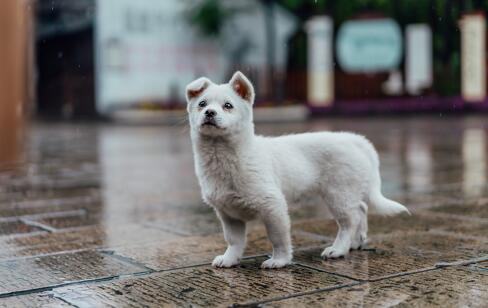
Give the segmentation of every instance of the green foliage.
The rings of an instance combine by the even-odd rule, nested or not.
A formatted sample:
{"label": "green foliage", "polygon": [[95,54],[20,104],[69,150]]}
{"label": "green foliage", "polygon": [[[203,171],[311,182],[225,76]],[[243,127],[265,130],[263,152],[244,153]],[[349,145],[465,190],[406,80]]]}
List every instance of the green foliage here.
{"label": "green foliage", "polygon": [[189,19],[192,24],[196,25],[199,30],[204,34],[210,36],[217,36],[220,32],[221,27],[225,19],[230,13],[223,8],[219,0],[207,0],[203,1],[192,9],[189,14]]}

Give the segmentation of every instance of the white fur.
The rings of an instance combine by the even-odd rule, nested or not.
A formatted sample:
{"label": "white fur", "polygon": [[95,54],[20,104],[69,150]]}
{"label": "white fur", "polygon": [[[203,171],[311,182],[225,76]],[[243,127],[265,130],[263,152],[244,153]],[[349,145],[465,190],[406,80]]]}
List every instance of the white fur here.
{"label": "white fur", "polygon": [[[333,245],[325,249],[321,255],[325,258],[336,258],[346,255],[350,249],[358,249],[365,245],[367,234],[367,213],[368,205],[386,216],[408,211],[404,206],[382,196],[378,155],[369,141],[360,135],[342,132],[325,132],[290,135],[272,138],[255,135],[252,114],[254,91],[251,83],[242,73],[236,72],[228,84],[217,85],[205,78],[201,78],[187,85],[187,97],[196,172],[201,188],[204,201],[213,207],[221,221],[228,247],[224,254],[215,258],[212,264],[217,267],[230,267],[238,264],[244,252],[246,239],[246,222],[257,218],[263,220],[273,247],[273,256],[262,264],[262,268],[280,268],[292,262],[292,251],[288,205],[306,195],[318,195],[328,207],[339,225],[339,230]],[[215,121],[218,127],[203,125],[207,108],[216,111]],[[229,101],[235,108],[228,110],[223,107]],[[200,101],[206,101],[206,106],[202,108],[198,106]]]}

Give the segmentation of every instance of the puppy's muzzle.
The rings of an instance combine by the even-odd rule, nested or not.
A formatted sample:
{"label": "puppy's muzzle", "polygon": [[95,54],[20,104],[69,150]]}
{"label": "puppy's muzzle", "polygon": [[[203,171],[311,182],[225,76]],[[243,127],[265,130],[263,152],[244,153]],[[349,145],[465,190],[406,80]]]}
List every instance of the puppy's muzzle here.
{"label": "puppy's muzzle", "polygon": [[205,114],[204,121],[203,119],[202,126],[211,126],[218,127],[217,123],[215,119],[217,112],[216,111],[211,109],[207,109],[204,114]]}
{"label": "puppy's muzzle", "polygon": [[211,109],[207,109],[205,112],[205,117],[208,118],[214,118],[216,116],[217,112]]}

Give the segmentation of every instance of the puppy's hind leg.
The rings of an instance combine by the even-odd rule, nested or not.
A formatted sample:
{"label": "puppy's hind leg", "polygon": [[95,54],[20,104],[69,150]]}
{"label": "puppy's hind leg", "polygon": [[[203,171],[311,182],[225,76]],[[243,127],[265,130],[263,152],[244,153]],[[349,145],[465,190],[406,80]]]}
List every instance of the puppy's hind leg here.
{"label": "puppy's hind leg", "polygon": [[[324,258],[337,258],[342,257],[348,254],[352,246],[358,227],[360,223],[361,219],[358,208],[349,208],[344,204],[340,204],[334,203],[335,208],[331,210],[335,218],[339,228],[336,238],[332,246],[325,248],[321,255]],[[337,207],[341,205],[344,207]]]}
{"label": "puppy's hind leg", "polygon": [[368,220],[367,213],[368,207],[366,203],[365,202],[361,202],[360,206],[358,211],[359,213],[360,220],[355,234],[352,240],[351,250],[352,249],[361,249],[366,248],[367,242]]}
{"label": "puppy's hind leg", "polygon": [[224,236],[228,246],[224,254],[219,256],[215,257],[212,263],[212,266],[217,267],[231,267],[239,264],[240,260],[243,255],[246,243],[246,223],[243,221],[235,219],[230,217],[220,210],[216,210],[217,214],[221,221],[223,226]]}

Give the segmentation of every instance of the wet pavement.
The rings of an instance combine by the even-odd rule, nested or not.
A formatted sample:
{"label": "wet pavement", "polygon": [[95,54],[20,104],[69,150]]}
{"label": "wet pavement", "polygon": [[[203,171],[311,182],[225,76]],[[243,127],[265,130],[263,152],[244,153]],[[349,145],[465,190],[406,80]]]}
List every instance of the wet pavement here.
{"label": "wet pavement", "polygon": [[271,249],[262,225],[254,222],[249,230],[246,257],[238,268],[216,270],[210,266],[211,259],[226,250],[220,225],[211,209],[202,204],[194,172],[188,130],[184,125],[166,126],[123,126],[115,124],[72,124],[34,123],[28,130],[24,155],[12,169],[0,171],[0,307],[57,306],[61,307],[126,306],[141,307],[166,305],[197,306],[259,305],[268,306],[455,306],[486,307],[488,302],[488,117],[424,117],[414,118],[361,118],[317,119],[302,123],[257,124],[258,133],[274,135],[295,132],[327,130],[348,130],[366,135],[376,146],[380,154],[385,195],[403,202],[414,214],[387,218],[370,215],[370,242],[367,250],[353,252],[344,259],[324,261],[320,257],[320,251],[334,240],[336,226],[326,209],[312,195],[302,206],[290,208],[295,256],[293,266],[279,270],[260,270],[259,266]]}

